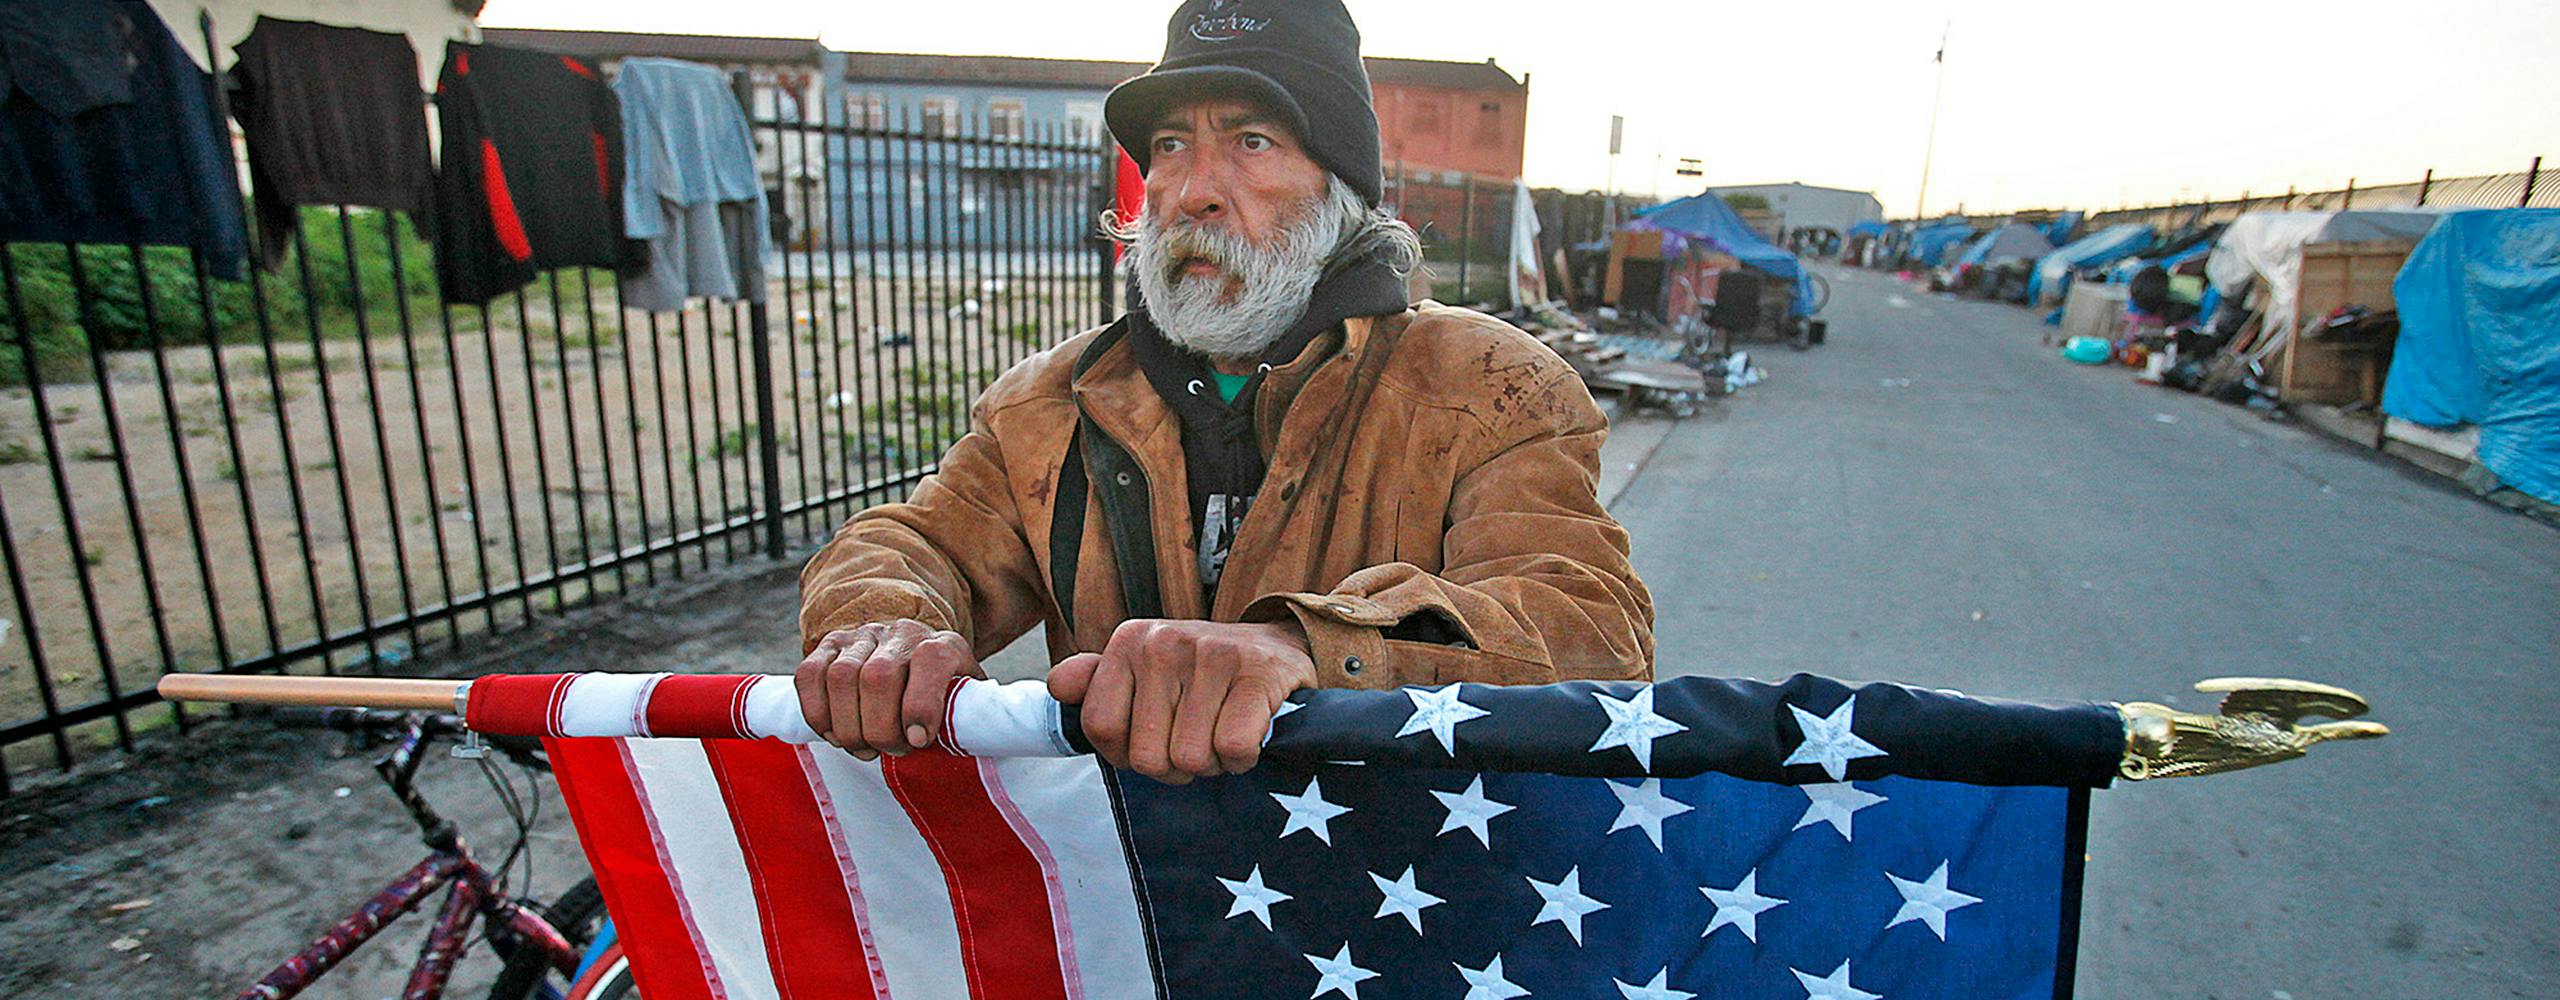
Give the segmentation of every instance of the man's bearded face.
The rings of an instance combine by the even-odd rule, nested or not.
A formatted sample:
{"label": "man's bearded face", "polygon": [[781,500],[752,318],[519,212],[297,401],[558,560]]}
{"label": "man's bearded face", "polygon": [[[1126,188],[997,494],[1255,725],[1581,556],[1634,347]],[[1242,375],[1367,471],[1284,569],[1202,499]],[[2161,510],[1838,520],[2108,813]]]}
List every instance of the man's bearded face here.
{"label": "man's bearded face", "polygon": [[1261,246],[1221,219],[1195,220],[1173,213],[1147,213],[1138,234],[1133,261],[1141,292],[1152,320],[1170,341],[1212,358],[1257,358],[1303,314],[1310,295],[1343,230],[1328,198],[1318,194],[1297,205],[1290,222]]}

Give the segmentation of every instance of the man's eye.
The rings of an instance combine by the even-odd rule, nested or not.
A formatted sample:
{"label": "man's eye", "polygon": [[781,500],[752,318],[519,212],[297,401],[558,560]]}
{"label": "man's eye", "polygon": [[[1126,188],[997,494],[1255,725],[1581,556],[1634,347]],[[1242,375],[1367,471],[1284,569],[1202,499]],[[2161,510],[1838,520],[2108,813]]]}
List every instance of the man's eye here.
{"label": "man's eye", "polygon": [[1246,133],[1239,141],[1247,150],[1256,151],[1263,151],[1273,147],[1273,140],[1266,136],[1256,133]]}
{"label": "man's eye", "polygon": [[1179,151],[1184,145],[1183,140],[1171,137],[1160,137],[1153,141],[1153,151],[1157,153],[1169,153]]}

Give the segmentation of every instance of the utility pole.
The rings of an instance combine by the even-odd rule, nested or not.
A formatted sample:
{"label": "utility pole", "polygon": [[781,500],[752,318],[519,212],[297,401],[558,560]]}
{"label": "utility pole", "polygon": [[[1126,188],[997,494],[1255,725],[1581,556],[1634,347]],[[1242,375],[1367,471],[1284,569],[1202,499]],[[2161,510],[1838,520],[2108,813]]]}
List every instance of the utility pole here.
{"label": "utility pole", "polygon": [[1936,82],[1933,93],[1932,112],[1924,153],[1924,159],[1914,213],[1915,221],[1925,219],[1925,198],[1934,152],[1934,138],[1938,124],[1940,105],[1943,93],[1944,69],[1944,58],[1947,38],[1951,30],[1951,18],[1942,28],[1941,42],[1935,54]]}
{"label": "utility pole", "polygon": [[1618,221],[1617,196],[1614,180],[1614,171],[1621,149],[1624,119],[1622,115],[1613,115],[1611,119],[1606,182],[1608,213],[1608,229],[1614,230]]}

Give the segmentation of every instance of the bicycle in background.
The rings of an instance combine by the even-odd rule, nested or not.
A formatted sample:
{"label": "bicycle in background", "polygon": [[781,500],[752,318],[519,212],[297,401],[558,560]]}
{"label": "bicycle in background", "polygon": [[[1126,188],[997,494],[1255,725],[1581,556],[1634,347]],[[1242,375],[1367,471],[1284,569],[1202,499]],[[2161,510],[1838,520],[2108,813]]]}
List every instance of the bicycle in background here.
{"label": "bicycle in background", "polygon": [[[524,853],[539,803],[538,774],[550,770],[536,740],[472,739],[457,756],[475,756],[515,828],[515,841],[494,869],[475,856],[454,824],[436,811],[415,785],[416,773],[433,746],[464,734],[461,719],[452,715],[342,708],[278,710],[279,724],[346,731],[361,741],[388,741],[392,747],[373,766],[418,828],[429,855],[238,996],[238,1000],[284,1000],[309,988],[395,920],[421,908],[442,889],[445,894],[402,996],[406,1000],[437,1000],[443,996],[457,962],[477,938],[505,963],[490,1000],[582,1000],[628,992],[628,982],[604,976],[579,977],[611,943],[600,896],[592,879],[583,880],[547,906],[507,893],[508,876]],[[532,778],[523,793],[485,752],[493,749]]]}

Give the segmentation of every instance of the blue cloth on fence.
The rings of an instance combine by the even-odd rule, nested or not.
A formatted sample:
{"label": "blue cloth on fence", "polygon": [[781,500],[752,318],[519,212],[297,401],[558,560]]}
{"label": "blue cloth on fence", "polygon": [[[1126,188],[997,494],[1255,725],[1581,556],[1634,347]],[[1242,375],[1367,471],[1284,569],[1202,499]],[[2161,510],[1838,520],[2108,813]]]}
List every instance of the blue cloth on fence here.
{"label": "blue cloth on fence", "polygon": [[620,105],[626,160],[623,215],[626,235],[649,244],[649,267],[629,273],[623,283],[623,299],[629,306],[656,311],[679,309],[692,294],[759,301],[765,298],[764,260],[768,246],[768,211],[748,123],[725,77],[714,67],[672,59],[644,58],[625,60],[613,85]]}
{"label": "blue cloth on fence", "polygon": [[150,5],[142,0],[17,0],[0,5],[0,54],[0,242],[143,243],[194,247],[218,277],[239,277],[245,233],[243,210],[227,130],[218,131],[210,104],[207,75],[187,55]]}
{"label": "blue cloth on fence", "polygon": [[2510,486],[2547,501],[2560,502],[2560,209],[2502,209],[2452,213],[2439,221],[2414,250],[2393,284],[2401,327],[2381,404],[2391,416],[2438,428],[2467,423],[2479,426],[2478,461]]}

